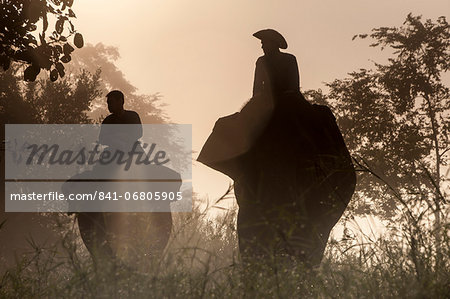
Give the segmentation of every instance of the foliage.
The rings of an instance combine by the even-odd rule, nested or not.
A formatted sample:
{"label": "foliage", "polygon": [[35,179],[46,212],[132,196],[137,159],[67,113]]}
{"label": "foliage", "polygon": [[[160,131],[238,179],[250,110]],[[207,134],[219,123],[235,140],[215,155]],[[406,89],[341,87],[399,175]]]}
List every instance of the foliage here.
{"label": "foliage", "polygon": [[106,46],[100,43],[95,46],[87,45],[75,53],[70,67],[66,69],[68,75],[52,85],[47,75],[41,74],[36,82],[23,82],[19,81],[20,71],[20,64],[15,63],[8,71],[0,73],[0,81],[2,85],[0,91],[0,112],[5,118],[4,110],[9,110],[5,123],[72,123],[101,122],[108,113],[105,96],[111,89],[118,89],[124,92],[125,98],[125,109],[136,110],[140,115],[143,123],[163,123],[168,122],[168,118],[162,108],[161,99],[159,94],[146,95],[137,93],[137,88],[131,84],[117,67],[115,63],[120,56],[117,48]]}
{"label": "foliage", "polygon": [[[24,72],[24,79],[27,81],[34,81],[42,69],[49,71],[51,81],[55,81],[60,77],[64,77],[65,73],[65,68],[63,64],[71,61],[71,53],[75,50],[67,39],[73,35],[73,44],[78,48],[83,47],[84,42],[81,34],[76,32],[72,19],[76,17],[72,9],[73,0],[4,0],[0,2],[1,20],[2,25],[0,29],[0,66],[6,71],[10,66],[12,62],[20,62],[28,66]],[[49,24],[54,17],[55,20],[54,29],[50,35],[46,37]],[[37,40],[35,32],[38,28],[38,24],[42,29]]]}
{"label": "foliage", "polygon": [[449,181],[448,177],[450,116],[450,89],[442,82],[442,78],[450,68],[450,27],[445,18],[440,16],[435,23],[430,20],[422,21],[420,16],[413,16],[409,14],[402,27],[383,27],[374,29],[370,35],[365,34],[357,35],[362,38],[370,37],[376,41],[370,46],[392,49],[393,55],[386,64],[375,63],[375,70],[363,69],[350,73],[348,78],[335,80],[327,85],[331,91],[326,95],[317,91],[311,94],[313,98],[328,102],[333,109],[348,146],[361,169],[376,175],[360,175],[358,185],[358,212],[371,211],[389,217],[395,214],[399,204],[405,208],[416,212],[413,220],[417,222],[430,214],[434,214],[434,220],[439,222],[443,208],[449,199],[444,190]]}
{"label": "foliage", "polygon": [[14,67],[11,67],[8,71],[0,73],[0,116],[3,124],[8,123],[37,123],[37,112],[35,107],[29,103],[23,94],[22,89],[17,77],[14,73]]}
{"label": "foliage", "polygon": [[[139,94],[137,88],[128,81],[122,71],[116,65],[117,60],[121,57],[118,48],[98,43],[95,46],[88,44],[82,49],[78,50],[74,56],[71,65],[72,72],[76,72],[80,69],[84,69],[92,73],[101,68],[101,89],[104,96],[110,91],[114,89],[120,90],[124,93],[125,99],[125,109],[138,111],[143,123],[164,123],[168,122],[168,118],[163,109],[164,105],[161,102],[161,97],[158,93],[149,95],[143,94]],[[106,99],[101,97],[94,101],[90,112],[90,116],[93,120],[100,121],[109,113],[106,109]]]}
{"label": "foliage", "polygon": [[88,117],[87,113],[90,109],[92,101],[100,96],[100,70],[93,74],[83,70],[79,74],[67,76],[57,82],[53,82],[48,78],[42,78],[35,82],[26,83],[21,81],[18,76],[19,71],[17,66],[13,65],[8,71],[0,74],[0,82],[2,82],[2,90],[0,90],[1,116],[3,123],[38,123],[59,124],[70,123],[68,124],[88,123],[92,122]]}
{"label": "foliage", "polygon": [[48,246],[44,248],[35,246],[35,251],[1,276],[0,297],[30,297],[113,298],[117,297],[134,298],[329,298],[446,298],[450,265],[450,243],[447,235],[442,250],[444,263],[436,272],[433,267],[433,256],[430,248],[434,238],[431,233],[424,236],[426,241],[419,247],[415,256],[408,254],[413,245],[395,237],[395,232],[388,237],[363,236],[333,240],[329,243],[324,261],[319,269],[308,270],[294,261],[283,263],[257,261],[249,266],[243,266],[239,260],[235,227],[236,215],[232,212],[226,213],[216,221],[207,221],[206,211],[195,210],[191,213],[178,213],[174,215],[174,229],[171,242],[162,257],[149,257],[125,263],[118,261],[95,268],[80,240],[77,230],[64,228],[62,240],[64,251]]}

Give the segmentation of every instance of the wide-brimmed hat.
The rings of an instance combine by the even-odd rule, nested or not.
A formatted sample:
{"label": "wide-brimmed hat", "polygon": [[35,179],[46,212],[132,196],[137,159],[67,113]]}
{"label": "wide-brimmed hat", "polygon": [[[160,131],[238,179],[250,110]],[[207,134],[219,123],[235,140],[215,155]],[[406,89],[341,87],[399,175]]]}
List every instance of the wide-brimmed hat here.
{"label": "wide-brimmed hat", "polygon": [[286,49],[288,45],[285,39],[280,33],[273,29],[265,29],[257,32],[253,34],[253,36],[263,41],[264,40],[270,40],[276,42],[279,48],[284,49]]}

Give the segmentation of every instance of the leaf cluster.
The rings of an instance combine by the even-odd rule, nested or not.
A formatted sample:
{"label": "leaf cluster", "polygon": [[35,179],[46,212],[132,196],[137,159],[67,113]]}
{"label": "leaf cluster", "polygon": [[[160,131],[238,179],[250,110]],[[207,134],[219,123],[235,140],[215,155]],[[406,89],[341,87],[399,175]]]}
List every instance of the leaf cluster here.
{"label": "leaf cluster", "polygon": [[[63,64],[72,60],[71,55],[74,49],[69,40],[73,35],[73,44],[78,48],[83,47],[84,43],[82,35],[76,31],[72,21],[76,16],[72,9],[73,0],[3,0],[0,4],[1,15],[0,20],[2,25],[0,28],[0,65],[4,71],[8,70],[12,62],[19,62],[27,66],[24,72],[24,81],[35,81],[38,74],[43,68],[49,72],[51,81],[56,81],[59,77],[65,77],[65,68]],[[47,35],[49,28],[49,22],[55,19],[53,31]],[[42,28],[41,33],[36,33],[38,27]]]}
{"label": "leaf cluster", "polygon": [[[444,16],[440,17],[434,22],[430,20],[423,21],[421,17],[409,14],[401,27],[383,27],[373,29],[371,34],[361,34],[354,37],[365,38],[370,37],[373,41],[371,47],[390,48],[393,54],[385,64],[376,63],[373,70],[362,69],[350,73],[347,78],[335,80],[327,85],[330,89],[329,95],[317,94],[313,97],[329,103],[333,108],[347,144],[354,157],[367,169],[378,175],[378,180],[369,175],[360,175],[357,193],[364,207],[360,211],[371,210],[388,216],[396,213],[396,200],[400,198],[405,202],[434,211],[439,210],[440,202],[445,202],[442,189],[448,178],[442,173],[448,165],[450,114],[450,90],[441,79],[450,69],[450,27]],[[387,190],[396,190],[396,196]]]}
{"label": "leaf cluster", "polygon": [[4,123],[28,123],[51,124],[70,124],[91,123],[88,113],[94,100],[101,96],[100,81],[100,70],[94,73],[83,70],[76,74],[71,75],[61,79],[56,82],[52,82],[50,78],[42,78],[33,82],[23,82],[19,77],[19,66],[13,64],[9,70],[0,74],[0,82],[2,82],[0,92],[0,117]]}

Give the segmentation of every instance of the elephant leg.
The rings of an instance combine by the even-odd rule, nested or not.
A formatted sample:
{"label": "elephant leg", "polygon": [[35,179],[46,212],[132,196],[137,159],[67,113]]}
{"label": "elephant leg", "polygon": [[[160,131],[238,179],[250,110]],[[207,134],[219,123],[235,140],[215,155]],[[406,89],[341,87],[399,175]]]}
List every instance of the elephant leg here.
{"label": "elephant leg", "polygon": [[150,254],[156,256],[160,256],[168,243],[172,230],[172,216],[170,212],[159,212],[157,213],[152,213],[151,217],[151,221],[152,229],[151,231]]}
{"label": "elephant leg", "polygon": [[81,237],[85,245],[92,257],[95,265],[101,260],[110,261],[114,259],[114,254],[108,242],[107,236],[107,232],[103,213],[99,212],[82,212],[77,215],[79,229]]}
{"label": "elephant leg", "polygon": [[323,257],[329,235],[330,230],[326,231],[317,226],[311,225],[311,222],[292,231],[287,244],[288,252],[298,261],[302,263],[306,266],[312,268],[320,265]]}

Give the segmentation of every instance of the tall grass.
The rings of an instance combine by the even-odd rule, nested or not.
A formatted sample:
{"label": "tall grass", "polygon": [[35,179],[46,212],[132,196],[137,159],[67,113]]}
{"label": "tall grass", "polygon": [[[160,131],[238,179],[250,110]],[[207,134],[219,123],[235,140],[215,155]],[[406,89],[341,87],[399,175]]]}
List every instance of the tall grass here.
{"label": "tall grass", "polygon": [[62,216],[66,221],[60,226],[62,246],[39,247],[30,240],[34,252],[2,275],[0,282],[0,298],[29,298],[34,297],[69,298],[257,298],[262,297],[291,298],[448,298],[450,287],[450,248],[448,224],[441,228],[445,231],[440,249],[442,264],[435,264],[434,233],[423,229],[420,236],[410,234],[414,230],[392,228],[381,237],[351,234],[347,230],[342,238],[330,240],[320,269],[306,270],[302,265],[291,262],[255,263],[244,268],[239,259],[235,223],[236,210],[231,210],[216,219],[210,219],[207,214],[215,207],[210,207],[202,211],[198,208],[191,213],[174,213],[174,228],[171,240],[162,257],[147,257],[131,262],[125,259],[95,267],[80,240],[76,226],[72,225],[73,219]]}

